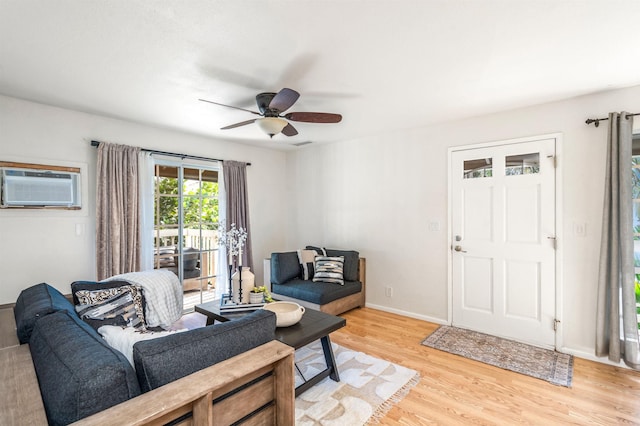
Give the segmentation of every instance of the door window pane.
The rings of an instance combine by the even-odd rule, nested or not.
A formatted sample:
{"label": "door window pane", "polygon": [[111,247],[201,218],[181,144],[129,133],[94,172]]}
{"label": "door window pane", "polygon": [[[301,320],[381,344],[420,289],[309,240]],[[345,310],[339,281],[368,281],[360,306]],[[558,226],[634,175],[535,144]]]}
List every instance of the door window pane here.
{"label": "door window pane", "polygon": [[217,271],[218,239],[217,233],[219,204],[218,195],[218,170],[214,168],[196,167],[183,165],[179,164],[156,164],[155,173],[156,184],[154,209],[155,225],[155,267],[172,270],[181,280],[184,292],[184,311],[193,310],[193,305],[211,300],[215,297],[215,290]]}
{"label": "door window pane", "polygon": [[179,203],[177,197],[159,195],[157,201],[157,208],[153,210],[156,219],[155,223],[164,226],[173,225],[177,228],[179,221],[179,209],[178,207]]}
{"label": "door window pane", "polygon": [[505,160],[505,175],[509,176],[539,173],[540,169],[539,153],[530,153],[521,155],[507,156]]}
{"label": "door window pane", "polygon": [[168,195],[178,195],[178,171],[177,167],[166,166],[156,165],[156,174],[155,178],[158,192],[159,194]]}
{"label": "door window pane", "polygon": [[482,159],[468,160],[464,161],[463,168],[464,166],[463,174],[463,178],[466,179],[492,177],[492,158],[484,158]]}

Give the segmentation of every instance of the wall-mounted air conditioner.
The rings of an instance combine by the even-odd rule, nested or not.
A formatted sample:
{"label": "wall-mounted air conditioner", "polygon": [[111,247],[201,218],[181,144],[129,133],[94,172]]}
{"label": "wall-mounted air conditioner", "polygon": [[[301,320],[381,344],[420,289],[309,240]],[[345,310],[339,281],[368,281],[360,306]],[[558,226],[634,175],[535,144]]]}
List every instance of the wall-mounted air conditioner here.
{"label": "wall-mounted air conditioner", "polygon": [[33,169],[11,168],[2,168],[1,179],[2,190],[0,207],[56,207],[81,208],[80,173]]}

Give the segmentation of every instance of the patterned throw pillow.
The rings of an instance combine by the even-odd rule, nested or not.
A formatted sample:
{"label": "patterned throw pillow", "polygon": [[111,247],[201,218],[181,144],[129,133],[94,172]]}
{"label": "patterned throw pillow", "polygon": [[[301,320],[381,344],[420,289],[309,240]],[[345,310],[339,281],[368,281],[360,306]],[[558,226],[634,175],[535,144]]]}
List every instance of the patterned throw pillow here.
{"label": "patterned throw pillow", "polygon": [[344,259],[343,255],[339,257],[317,256],[315,258],[315,274],[313,278],[313,282],[326,282],[344,285],[343,271]]}
{"label": "patterned throw pillow", "polygon": [[127,325],[145,330],[144,311],[142,301],[142,292],[135,286],[130,285],[118,287],[96,290],[80,290],[75,293],[80,305],[76,305],[76,310],[81,319],[85,320],[95,327],[99,324],[97,321],[103,321],[103,325],[116,325],[122,322],[119,318],[123,318]]}
{"label": "patterned throw pillow", "polygon": [[306,249],[310,250],[314,250],[317,254],[318,255],[324,256],[328,256],[328,254],[326,248],[323,247],[309,246],[310,245],[306,246]]}
{"label": "patterned throw pillow", "polygon": [[297,250],[298,258],[301,269],[301,275],[304,280],[312,280],[314,276],[314,268],[315,256],[317,255],[316,251],[312,250]]}

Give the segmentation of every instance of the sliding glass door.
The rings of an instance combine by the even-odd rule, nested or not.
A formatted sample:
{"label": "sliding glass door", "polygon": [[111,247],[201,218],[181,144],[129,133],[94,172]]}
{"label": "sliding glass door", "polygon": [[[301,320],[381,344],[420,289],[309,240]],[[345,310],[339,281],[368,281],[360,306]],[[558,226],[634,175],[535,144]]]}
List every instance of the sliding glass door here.
{"label": "sliding glass door", "polygon": [[184,311],[191,311],[195,305],[214,298],[217,272],[219,208],[218,189],[218,168],[214,166],[193,165],[177,161],[156,161],[154,175],[155,184],[154,207],[154,269],[162,268],[172,270],[179,278],[184,288]]}

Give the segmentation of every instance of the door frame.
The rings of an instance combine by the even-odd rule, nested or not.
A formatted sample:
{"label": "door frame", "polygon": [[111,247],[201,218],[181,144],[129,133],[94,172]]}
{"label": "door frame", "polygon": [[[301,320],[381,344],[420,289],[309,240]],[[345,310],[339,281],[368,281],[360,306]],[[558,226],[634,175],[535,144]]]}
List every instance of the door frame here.
{"label": "door frame", "polygon": [[562,179],[563,173],[562,163],[563,133],[552,133],[512,139],[449,147],[447,162],[448,193],[447,208],[447,270],[448,306],[447,321],[448,325],[452,325],[453,319],[453,254],[452,219],[453,215],[452,202],[452,156],[454,152],[463,151],[472,149],[485,148],[529,142],[533,142],[544,139],[556,139],[555,156],[555,215],[556,240],[555,261],[555,318],[559,321],[555,336],[555,350],[563,347],[563,287],[563,262],[562,264],[564,241],[564,231],[562,219],[563,207]]}

